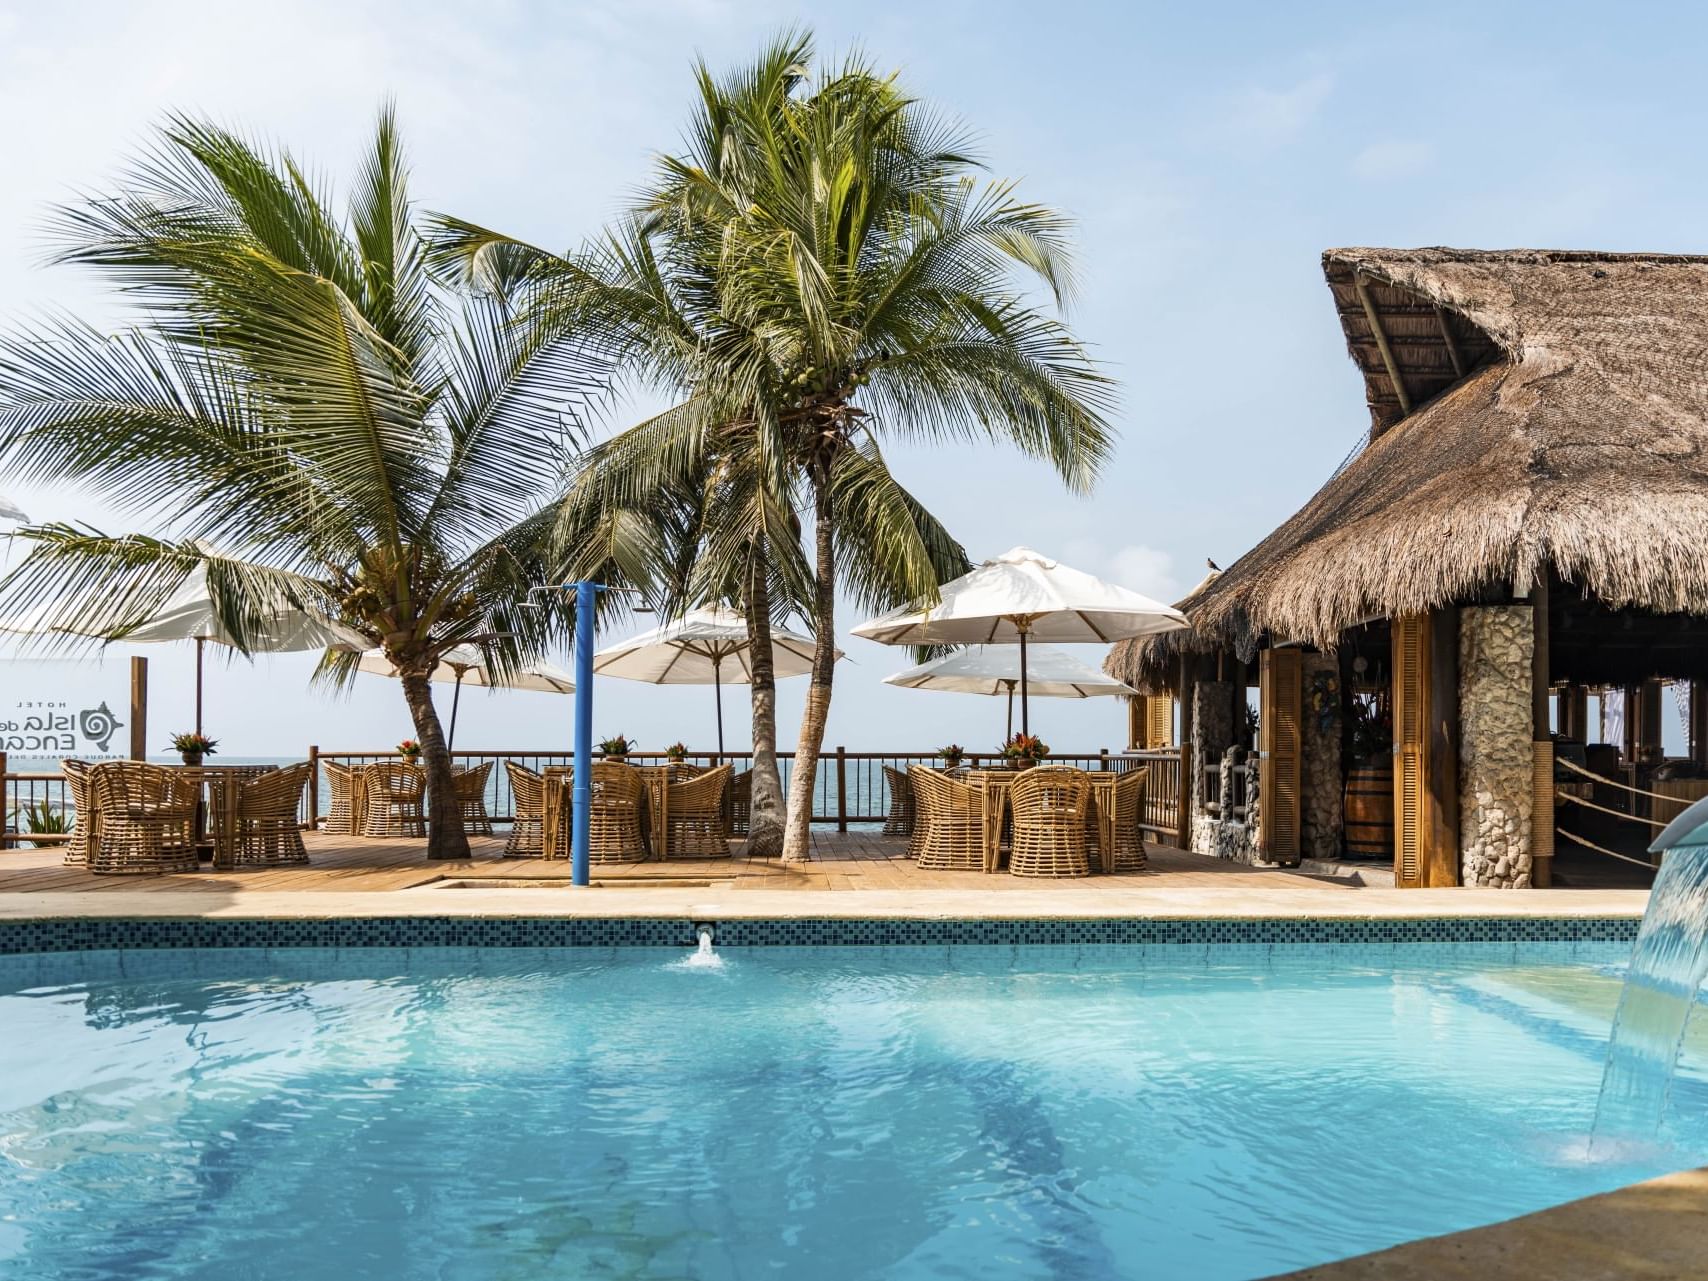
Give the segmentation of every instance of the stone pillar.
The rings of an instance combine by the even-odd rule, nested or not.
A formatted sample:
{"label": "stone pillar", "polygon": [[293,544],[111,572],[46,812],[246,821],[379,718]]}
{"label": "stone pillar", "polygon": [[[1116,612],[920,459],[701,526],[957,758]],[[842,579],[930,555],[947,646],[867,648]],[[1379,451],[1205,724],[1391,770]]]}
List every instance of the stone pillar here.
{"label": "stone pillar", "polygon": [[1341,767],[1342,707],[1338,656],[1309,653],[1303,656],[1303,693],[1301,755],[1301,853],[1305,858],[1336,859],[1342,851],[1343,827],[1343,781]]}
{"label": "stone pillar", "polygon": [[[1202,680],[1192,686],[1192,727],[1191,756],[1195,776],[1200,766],[1213,772],[1219,768],[1226,750],[1233,742],[1231,686],[1230,682]],[[1192,845],[1195,852],[1215,853],[1215,839],[1209,816],[1203,811],[1203,800],[1194,778],[1192,789]]]}
{"label": "stone pillar", "polygon": [[1531,884],[1533,795],[1532,686],[1533,631],[1530,606],[1467,606],[1460,611],[1459,653],[1460,813],[1462,884],[1527,888]]}

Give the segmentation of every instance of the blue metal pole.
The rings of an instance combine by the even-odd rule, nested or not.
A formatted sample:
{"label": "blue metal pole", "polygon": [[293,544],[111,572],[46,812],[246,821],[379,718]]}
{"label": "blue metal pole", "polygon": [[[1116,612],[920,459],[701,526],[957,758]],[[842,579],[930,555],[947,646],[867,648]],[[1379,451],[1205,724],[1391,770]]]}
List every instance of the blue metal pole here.
{"label": "blue metal pole", "polygon": [[572,884],[584,887],[590,883],[589,864],[591,794],[593,672],[595,609],[598,585],[587,580],[574,583],[576,595],[574,770],[572,794]]}

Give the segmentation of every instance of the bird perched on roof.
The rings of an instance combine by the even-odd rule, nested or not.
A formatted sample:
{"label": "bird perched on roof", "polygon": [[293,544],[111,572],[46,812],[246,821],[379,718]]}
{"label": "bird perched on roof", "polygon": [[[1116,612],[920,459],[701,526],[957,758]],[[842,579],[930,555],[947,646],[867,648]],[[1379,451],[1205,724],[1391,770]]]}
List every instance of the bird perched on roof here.
{"label": "bird perched on roof", "polygon": [[1212,559],[1206,556],[1206,565],[1210,570],[1219,572],[1221,567]]}

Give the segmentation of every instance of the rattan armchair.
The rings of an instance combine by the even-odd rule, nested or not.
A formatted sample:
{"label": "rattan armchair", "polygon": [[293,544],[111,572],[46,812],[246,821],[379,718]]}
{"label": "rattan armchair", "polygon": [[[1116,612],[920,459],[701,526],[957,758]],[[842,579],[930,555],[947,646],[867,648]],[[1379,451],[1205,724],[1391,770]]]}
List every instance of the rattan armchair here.
{"label": "rattan armchair", "polygon": [[453,771],[455,790],[465,834],[493,835],[493,828],[491,817],[486,805],[485,795],[494,762],[488,761],[477,766]]}
{"label": "rattan armchair", "polygon": [[420,837],[425,835],[424,801],[425,777],[421,767],[398,761],[384,761],[365,766],[360,773],[364,794],[362,835],[368,837]]}
{"label": "rattan armchair", "polygon": [[752,797],[752,773],[750,769],[734,775],[726,792],[726,810],[727,830],[731,836],[745,836],[749,833]]}
{"label": "rattan armchair", "polygon": [[98,829],[98,814],[89,780],[90,763],[75,759],[66,759],[61,761],[61,770],[70,793],[73,822],[63,854],[63,863],[70,865],[80,865],[88,862],[92,838]]}
{"label": "rattan armchair", "polygon": [[526,857],[540,857],[543,852],[544,781],[541,775],[507,759],[505,765],[513,800],[513,823],[502,855],[507,858]]}
{"label": "rattan armchair", "polygon": [[359,768],[327,760],[320,763],[327,779],[330,798],[328,814],[321,822],[320,830],[335,835],[352,835],[357,833],[355,792],[362,784]]}
{"label": "rattan armchair", "polygon": [[89,770],[89,786],[100,815],[99,836],[89,845],[89,871],[98,874],[152,874],[197,870],[197,856],[194,840],[195,814],[201,788],[168,768],[135,761],[100,762]]}
{"label": "rattan armchair", "polygon": [[733,772],[732,766],[724,765],[682,781],[669,783],[665,802],[666,830],[664,856],[668,858],[724,858],[730,856],[729,839],[725,831],[724,796]]}
{"label": "rattan armchair", "polygon": [[591,802],[588,819],[589,835],[589,858],[590,862],[613,863],[644,861],[647,856],[642,827],[643,807],[646,785],[641,772],[624,764],[595,761],[590,784]]}
{"label": "rattan armchair", "polygon": [[917,808],[914,846],[919,867],[932,870],[982,871],[984,867],[984,838],[985,820],[982,791],[925,766],[914,766],[909,769]]}
{"label": "rattan armchair", "polygon": [[271,866],[309,863],[309,857],[302,838],[299,811],[302,795],[312,767],[305,763],[270,770],[236,784],[232,819],[234,842],[232,857],[235,864]]}
{"label": "rattan armchair", "polygon": [[1142,836],[1140,821],[1149,769],[1143,768],[1124,773],[1114,782],[1112,809],[1106,829],[1111,833],[1111,851],[1104,864],[1116,872],[1145,871],[1149,866]]}
{"label": "rattan armchair", "polygon": [[916,804],[913,786],[908,775],[901,770],[885,765],[882,770],[889,796],[888,812],[881,834],[888,836],[912,836],[916,825]]}
{"label": "rattan armchair", "polygon": [[1023,772],[1010,787],[1009,803],[1013,821],[1010,872],[1018,876],[1055,878],[1089,876],[1087,819],[1090,808],[1091,784],[1084,772],[1072,768],[1040,767]]}

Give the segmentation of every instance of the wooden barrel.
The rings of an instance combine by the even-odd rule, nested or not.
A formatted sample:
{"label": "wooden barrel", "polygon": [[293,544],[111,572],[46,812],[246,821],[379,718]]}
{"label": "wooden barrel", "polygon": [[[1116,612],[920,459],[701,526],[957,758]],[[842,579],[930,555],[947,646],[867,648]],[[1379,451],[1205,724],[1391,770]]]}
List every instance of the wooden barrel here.
{"label": "wooden barrel", "polygon": [[1394,850],[1393,775],[1391,763],[1356,766],[1350,770],[1345,783],[1343,799],[1344,838],[1347,855],[1361,857],[1392,858]]}

